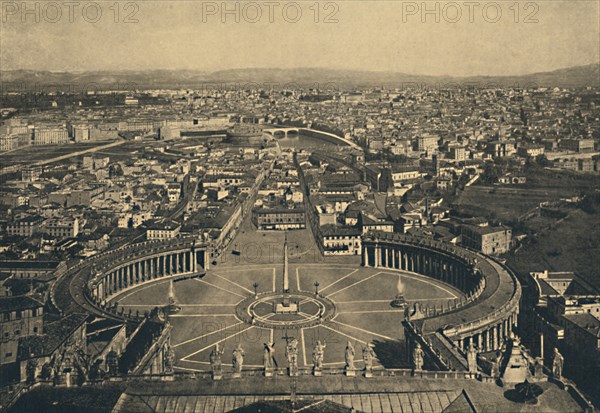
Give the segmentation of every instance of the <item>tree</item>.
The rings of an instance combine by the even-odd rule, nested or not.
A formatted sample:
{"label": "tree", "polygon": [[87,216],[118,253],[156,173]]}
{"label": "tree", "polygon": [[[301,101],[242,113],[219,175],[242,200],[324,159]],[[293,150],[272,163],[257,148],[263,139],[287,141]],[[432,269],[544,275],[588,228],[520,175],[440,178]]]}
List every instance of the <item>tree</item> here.
{"label": "tree", "polygon": [[487,163],[484,168],[484,172],[481,174],[480,179],[483,183],[487,184],[491,184],[496,183],[502,172],[498,166],[492,163]]}
{"label": "tree", "polygon": [[544,167],[550,167],[552,166],[552,162],[548,160],[546,156],[543,154],[542,154],[535,157],[535,161],[539,166]]}
{"label": "tree", "polygon": [[37,360],[33,359],[29,359],[26,365],[26,380],[28,384],[32,384],[35,382],[36,378],[37,364],[38,366]]}

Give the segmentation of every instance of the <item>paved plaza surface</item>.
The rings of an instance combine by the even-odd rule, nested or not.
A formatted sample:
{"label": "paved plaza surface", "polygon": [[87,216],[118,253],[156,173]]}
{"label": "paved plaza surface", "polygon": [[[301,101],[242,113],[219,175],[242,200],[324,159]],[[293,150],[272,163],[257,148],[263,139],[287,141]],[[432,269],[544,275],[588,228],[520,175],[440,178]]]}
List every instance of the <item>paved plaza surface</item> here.
{"label": "paved plaza surface", "polygon": [[[275,345],[275,362],[280,367],[288,366],[284,355],[286,340],[295,337],[299,343],[299,367],[312,366],[312,350],[318,340],[326,344],[324,367],[343,367],[346,344],[351,342],[356,352],[357,367],[361,368],[362,348],[369,343],[373,344],[377,357],[375,367],[409,367],[404,357],[403,328],[404,310],[389,305],[398,293],[403,294],[408,304],[441,305],[460,297],[462,293],[451,286],[421,275],[396,270],[361,267],[359,257],[344,257],[324,258],[313,252],[311,233],[307,230],[288,232],[289,279],[290,299],[300,302],[299,314],[273,314],[268,299],[278,300],[283,288],[283,255],[284,233],[262,232],[253,231],[246,226],[220,259],[204,276],[173,282],[176,300],[182,311],[168,317],[173,326],[171,342],[177,358],[176,370],[190,372],[210,370],[209,355],[216,343],[224,348],[223,363],[226,368],[231,365],[231,352],[240,343],[245,351],[244,366],[248,368],[262,368],[264,343],[272,341]],[[169,279],[160,279],[123,293],[114,300],[127,311],[142,313],[154,307],[168,304]],[[259,322],[253,325],[250,319],[248,305]]]}

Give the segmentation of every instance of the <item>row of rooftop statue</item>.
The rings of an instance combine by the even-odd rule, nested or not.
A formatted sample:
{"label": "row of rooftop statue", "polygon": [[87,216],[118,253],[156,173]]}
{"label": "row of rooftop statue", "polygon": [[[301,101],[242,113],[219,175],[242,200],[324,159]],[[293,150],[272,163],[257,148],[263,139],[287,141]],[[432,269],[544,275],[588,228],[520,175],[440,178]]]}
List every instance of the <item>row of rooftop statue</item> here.
{"label": "row of rooftop statue", "polygon": [[[55,384],[63,384],[65,372],[67,383],[69,383],[71,374],[81,384],[88,380],[101,380],[108,376],[115,376],[121,374],[119,367],[119,358],[116,352],[110,351],[106,358],[106,363],[100,359],[94,361],[76,346],[71,349],[66,349],[60,354],[56,354],[51,361],[44,364],[38,377],[44,380],[53,380]],[[533,378],[540,377],[543,373],[543,361],[539,358],[534,359],[527,356],[517,337],[513,336],[510,351],[503,357],[501,352],[497,352],[491,361],[489,376],[498,378],[502,364],[511,371],[518,367],[533,371]],[[357,371],[362,371],[365,377],[373,377],[373,363],[376,356],[372,343],[362,347],[363,370],[355,367],[355,349],[351,342],[347,342],[344,354],[345,366],[344,371],[347,376],[355,376]],[[298,376],[298,339],[286,336],[285,356],[288,363],[289,376]],[[270,377],[278,366],[275,356],[274,342],[264,343],[263,362],[265,376]],[[312,360],[312,374],[319,377],[322,373],[326,344],[318,340],[313,347]],[[225,350],[217,343],[209,355],[213,379],[218,380],[222,378],[222,367],[221,358]],[[239,343],[232,353],[233,377],[240,377],[244,365],[245,351]],[[165,373],[174,373],[175,354],[168,340],[163,347]],[[425,361],[425,353],[418,341],[412,352],[412,366],[415,371],[422,371]],[[561,379],[562,375],[564,359],[560,352],[555,348],[552,360],[551,369],[552,376],[556,379]],[[478,353],[476,347],[472,346],[468,349],[466,356],[469,373],[478,374]],[[26,366],[27,382],[34,383],[37,378],[37,361],[31,358]],[[107,365],[106,371],[100,366]]]}
{"label": "row of rooftop statue", "polygon": [[[511,335],[510,347],[506,347],[506,341],[501,350],[493,352],[489,360],[489,375],[494,378],[507,377],[501,370],[502,367],[512,370],[516,368],[522,368],[527,377],[527,371],[533,372],[533,378],[542,378],[544,369],[544,360],[540,357],[532,358],[521,344],[517,335]],[[552,359],[551,370],[551,375],[556,379],[561,379],[563,370],[564,358],[557,348],[555,348]],[[478,360],[479,354],[475,346],[469,346],[466,355],[468,373],[477,374],[479,367]],[[413,351],[412,356],[413,366],[416,371],[422,370],[424,362],[424,352],[418,342]]]}
{"label": "row of rooftop statue", "polygon": [[[355,348],[348,340],[344,354],[345,367],[344,371],[347,376],[355,376],[357,371],[362,372],[366,378],[373,376],[373,363],[376,356],[372,344],[368,344],[362,347],[362,360],[365,366],[361,369],[357,369],[355,365]],[[286,340],[285,356],[288,364],[288,375],[293,376],[299,375],[298,362],[298,339],[289,336]],[[272,376],[275,369],[279,367],[275,358],[275,350],[273,342],[264,343],[263,358],[264,373],[266,377]],[[222,356],[225,350],[216,343],[209,356],[213,379],[218,380],[222,379]],[[321,376],[326,345],[318,340],[313,347],[312,358],[312,372],[314,376]],[[241,377],[245,356],[245,351],[239,343],[232,353],[233,377],[237,378]],[[412,352],[412,366],[415,371],[422,371],[425,363],[425,353],[421,345],[417,342]],[[556,348],[553,356],[551,372],[553,376],[559,380],[562,376],[564,358]],[[468,350],[466,356],[469,373],[478,374],[478,353],[476,347],[472,346]],[[503,363],[501,354],[497,354],[491,361],[490,377],[500,377],[500,365],[512,363],[512,355],[507,355],[507,362]],[[525,368],[532,366],[536,377],[543,369],[543,362],[537,359],[530,365],[525,358],[522,358]],[[514,338],[512,346],[513,351],[522,351],[518,338]]]}
{"label": "row of rooftop statue", "polygon": [[[298,348],[299,344],[296,338],[291,337],[286,339],[285,355],[288,365],[288,372],[290,376],[296,376],[299,374],[298,363]],[[263,358],[263,365],[266,377],[272,376],[274,371],[278,366],[275,356],[275,347],[273,342],[264,343]],[[312,360],[312,372],[314,376],[321,376],[322,373],[326,344],[318,340],[313,347]],[[212,371],[213,379],[218,380],[222,378],[222,365],[221,358],[224,353],[224,348],[216,344],[209,356]],[[363,370],[365,377],[372,377],[373,366],[373,362],[376,357],[372,345],[368,344],[362,348],[362,360],[364,364]],[[240,377],[244,363],[245,351],[239,343],[232,352],[233,378]],[[355,366],[355,349],[351,342],[348,342],[345,351],[345,372],[347,376],[354,376],[356,371],[358,370]]]}

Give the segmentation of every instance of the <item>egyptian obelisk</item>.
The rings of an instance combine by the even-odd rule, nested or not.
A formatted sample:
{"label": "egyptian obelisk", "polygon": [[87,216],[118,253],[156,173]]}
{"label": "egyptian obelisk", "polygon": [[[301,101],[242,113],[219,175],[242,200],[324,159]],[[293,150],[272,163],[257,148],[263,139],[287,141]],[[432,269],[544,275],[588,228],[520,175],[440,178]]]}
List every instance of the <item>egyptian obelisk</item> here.
{"label": "egyptian obelisk", "polygon": [[284,250],[284,264],[283,285],[283,293],[289,293],[289,281],[288,260],[288,251],[287,236],[287,232],[285,233]]}
{"label": "egyptian obelisk", "polygon": [[177,302],[174,289],[173,280],[172,278],[169,282],[168,299],[168,305],[166,306],[166,310],[168,314],[173,314],[179,312],[181,309],[181,307],[177,305]]}
{"label": "egyptian obelisk", "polygon": [[284,264],[283,279],[282,300],[275,304],[275,313],[294,314],[298,312],[298,304],[290,301],[289,280],[288,257],[287,233],[286,231],[284,246]]}

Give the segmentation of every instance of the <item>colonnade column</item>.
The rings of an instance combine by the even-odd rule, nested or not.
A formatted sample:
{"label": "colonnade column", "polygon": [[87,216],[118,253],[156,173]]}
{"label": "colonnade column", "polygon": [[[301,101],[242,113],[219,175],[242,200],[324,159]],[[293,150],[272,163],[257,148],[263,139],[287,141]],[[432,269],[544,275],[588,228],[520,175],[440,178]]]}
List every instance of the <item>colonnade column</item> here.
{"label": "colonnade column", "polygon": [[500,323],[494,326],[497,332],[497,348],[500,348],[502,345],[503,341],[502,328],[502,324]]}

